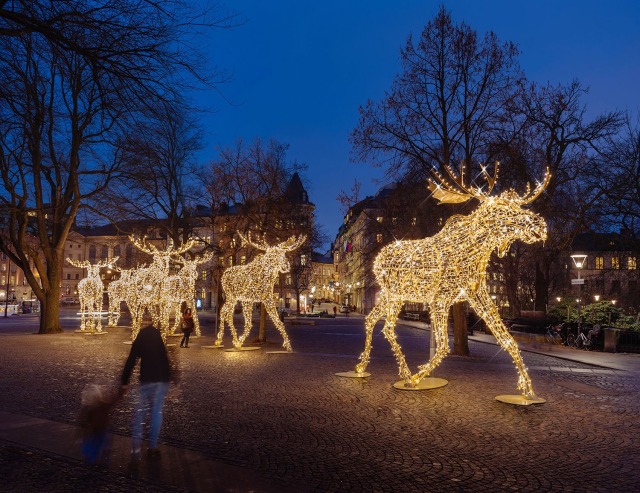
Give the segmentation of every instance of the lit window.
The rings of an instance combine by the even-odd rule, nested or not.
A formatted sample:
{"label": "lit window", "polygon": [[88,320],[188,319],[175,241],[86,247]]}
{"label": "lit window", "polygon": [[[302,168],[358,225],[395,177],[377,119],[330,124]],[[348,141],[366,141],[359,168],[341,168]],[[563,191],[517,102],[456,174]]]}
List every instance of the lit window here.
{"label": "lit window", "polygon": [[231,248],[235,248],[236,246],[236,239],[234,238],[231,239],[231,245],[230,243]]}
{"label": "lit window", "polygon": [[219,258],[218,256],[218,263],[221,267],[224,263],[224,259],[221,255]]}
{"label": "lit window", "polygon": [[636,257],[628,257],[627,264],[627,268],[630,270],[635,270],[636,268]]}
{"label": "lit window", "polygon": [[596,257],[595,260],[595,269],[603,269],[604,267],[604,258],[602,257]]}
{"label": "lit window", "polygon": [[618,269],[620,268],[620,264],[619,259],[618,257],[612,257],[611,260],[611,268],[614,269]]}
{"label": "lit window", "polygon": [[246,257],[244,254],[240,259],[240,262],[243,266],[246,262]]}
{"label": "lit window", "polygon": [[229,256],[228,259],[228,266],[233,266],[233,256]]}
{"label": "lit window", "polygon": [[382,223],[383,222],[383,218],[382,216],[378,216],[376,219],[378,223]]}
{"label": "lit window", "polygon": [[202,281],[206,281],[207,279],[207,272],[206,270],[202,270],[201,273],[201,279]]}
{"label": "lit window", "polygon": [[392,220],[392,224],[395,225],[397,224],[397,217],[393,217]]}
{"label": "lit window", "polygon": [[307,265],[307,256],[303,254],[303,255],[300,256],[300,265],[305,266]]}
{"label": "lit window", "polygon": [[413,217],[411,221],[411,226],[416,226],[417,222],[417,218],[415,217]]}
{"label": "lit window", "polygon": [[382,243],[383,237],[384,236],[380,233],[379,232],[376,236],[376,239],[377,243]]}

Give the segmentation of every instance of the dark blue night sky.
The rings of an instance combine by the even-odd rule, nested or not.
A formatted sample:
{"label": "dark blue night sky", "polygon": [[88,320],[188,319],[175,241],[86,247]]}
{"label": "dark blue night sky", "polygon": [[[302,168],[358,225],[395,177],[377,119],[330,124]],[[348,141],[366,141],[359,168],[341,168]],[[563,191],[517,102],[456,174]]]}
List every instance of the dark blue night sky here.
{"label": "dark blue night sky", "polygon": [[[326,0],[315,2],[296,0],[236,0],[225,2],[228,8],[237,12],[247,21],[234,29],[212,33],[208,55],[223,69],[233,75],[220,89],[230,104],[214,91],[198,94],[196,102],[216,109],[203,117],[206,147],[201,154],[201,161],[215,159],[217,148],[232,145],[237,139],[274,138],[290,145],[289,158],[309,165],[307,175],[310,198],[317,206],[316,217],[332,238],[342,222],[343,213],[335,197],[342,190],[348,191],[356,178],[362,182],[362,195],[376,193],[382,173],[363,164],[350,163],[348,137],[358,120],[358,107],[369,99],[380,100],[399,68],[399,50],[412,32],[416,37],[443,2],[408,0]],[[540,0],[525,2],[494,0],[444,1],[455,22],[464,21],[480,33],[493,30],[502,41],[514,41],[521,50],[520,62],[528,78],[539,83],[567,83],[576,78],[591,89],[583,101],[591,114],[607,110],[628,109],[634,115],[640,111],[640,10],[637,0]]]}

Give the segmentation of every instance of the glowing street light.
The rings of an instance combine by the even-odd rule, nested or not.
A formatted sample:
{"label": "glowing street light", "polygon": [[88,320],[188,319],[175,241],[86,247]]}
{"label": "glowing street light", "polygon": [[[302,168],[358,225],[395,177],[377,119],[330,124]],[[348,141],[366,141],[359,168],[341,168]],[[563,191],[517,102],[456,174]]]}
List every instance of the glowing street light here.
{"label": "glowing street light", "polygon": [[584,283],[584,279],[582,279],[580,275],[581,271],[586,264],[587,254],[572,254],[571,257],[578,272],[578,278],[571,281],[572,285],[578,285],[578,295],[579,297],[577,301],[578,303],[578,331],[581,327],[581,288]]}

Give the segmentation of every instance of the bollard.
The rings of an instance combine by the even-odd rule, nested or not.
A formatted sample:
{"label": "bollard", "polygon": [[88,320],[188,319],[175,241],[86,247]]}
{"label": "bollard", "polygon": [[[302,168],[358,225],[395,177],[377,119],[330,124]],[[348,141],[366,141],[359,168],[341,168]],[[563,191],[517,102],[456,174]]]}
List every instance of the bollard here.
{"label": "bollard", "polygon": [[604,328],[604,351],[607,352],[615,353],[617,349],[617,345],[619,336],[619,330],[612,328]]}

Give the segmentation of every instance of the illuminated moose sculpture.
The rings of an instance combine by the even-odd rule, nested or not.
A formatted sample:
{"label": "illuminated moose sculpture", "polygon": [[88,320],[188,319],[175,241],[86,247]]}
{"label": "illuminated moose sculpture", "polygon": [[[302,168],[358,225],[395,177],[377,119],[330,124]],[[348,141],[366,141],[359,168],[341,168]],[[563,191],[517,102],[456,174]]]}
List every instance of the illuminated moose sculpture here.
{"label": "illuminated moose sculpture", "polygon": [[[265,252],[246,265],[234,266],[227,268],[222,277],[222,285],[225,296],[225,301],[221,309],[220,325],[216,342],[217,346],[221,345],[224,332],[225,321],[229,326],[232,333],[234,349],[240,349],[251,329],[252,322],[251,315],[253,302],[260,302],[264,304],[267,313],[283,337],[283,347],[289,352],[293,351],[283,323],[278,316],[273,289],[278,278],[278,274],[287,272],[291,269],[285,254],[299,248],[306,240],[306,236],[302,235],[298,239],[294,236],[279,244],[272,246],[263,241],[259,243],[251,241],[250,233],[246,239],[242,234],[238,233],[243,242]],[[241,302],[245,323],[244,331],[241,337],[237,336],[233,320],[234,307],[239,300]]]}
{"label": "illuminated moose sculpture", "polygon": [[121,309],[121,302],[127,302],[133,273],[133,270],[128,270],[120,269],[116,267],[116,269],[120,274],[118,279],[110,282],[107,288],[109,307],[108,326],[116,326],[119,320]]}
{"label": "illuminated moose sculpture", "polygon": [[132,320],[132,340],[135,338],[141,327],[143,312],[147,309],[152,317],[153,323],[161,332],[165,336],[168,330],[167,320],[162,318],[161,307],[172,303],[173,300],[165,298],[167,292],[162,289],[163,281],[169,276],[170,264],[172,257],[178,257],[193,247],[194,241],[190,240],[178,249],[174,249],[172,246],[162,251],[145,240],[147,239],[137,240],[131,235],[130,240],[136,248],[151,255],[154,259],[150,265],[132,269],[129,286],[127,301]]}
{"label": "illuminated moose sculpture", "polygon": [[[543,181],[532,192],[528,185],[526,195],[521,196],[512,190],[490,197],[498,172],[498,163],[492,178],[483,167],[483,174],[489,186],[488,192],[466,186],[464,182],[465,168],[461,167],[460,176],[447,166],[447,172],[453,183],[435,172],[438,183],[430,181],[429,188],[440,203],[461,203],[473,198],[480,200],[480,206],[468,216],[452,216],[438,234],[419,240],[397,241],[383,248],[374,261],[373,271],[380,286],[379,302],[365,320],[366,335],[365,348],[353,376],[362,375],[369,362],[373,330],[377,321],[386,316],[383,333],[390,344],[398,362],[400,375],[406,388],[414,388],[436,368],[449,351],[447,332],[449,309],[454,303],[466,301],[485,322],[500,345],[513,359],[519,375],[517,386],[527,403],[545,400],[536,398],[528,373],[516,343],[501,320],[498,310],[491,298],[486,285],[486,269],[492,252],[496,251],[499,256],[504,256],[513,242],[519,239],[528,244],[547,239],[546,222],[539,216],[522,208],[537,198],[549,183],[550,175],[548,169]],[[427,364],[419,366],[416,374],[411,373],[394,331],[395,324],[404,302],[425,302],[429,304],[437,349]]]}
{"label": "illuminated moose sculpture", "polygon": [[92,264],[88,261],[79,262],[72,259],[66,258],[67,262],[72,265],[79,268],[87,269],[87,277],[83,279],[78,283],[77,288],[80,301],[81,323],[80,331],[87,331],[91,333],[102,332],[101,316],[104,286],[100,277],[100,269],[108,266],[118,261],[118,256],[113,259],[109,259]]}
{"label": "illuminated moose sculpture", "polygon": [[164,279],[162,285],[162,298],[168,301],[161,306],[162,315],[162,319],[166,321],[167,328],[169,325],[169,319],[172,308],[175,313],[175,323],[172,329],[172,333],[175,333],[180,323],[180,309],[184,301],[186,304],[186,308],[190,308],[193,316],[195,335],[201,336],[199,321],[195,304],[196,293],[195,286],[198,275],[197,266],[208,262],[213,258],[213,254],[209,253],[194,259],[186,259],[179,257],[175,259],[176,263],[182,264],[182,268],[175,274]]}

